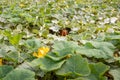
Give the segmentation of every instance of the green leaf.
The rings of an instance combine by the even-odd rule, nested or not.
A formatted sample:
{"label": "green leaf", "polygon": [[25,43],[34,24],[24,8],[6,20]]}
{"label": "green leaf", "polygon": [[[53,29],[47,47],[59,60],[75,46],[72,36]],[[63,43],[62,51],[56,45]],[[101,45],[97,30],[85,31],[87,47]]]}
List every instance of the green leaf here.
{"label": "green leaf", "polygon": [[28,58],[32,57],[31,56],[30,54],[26,53],[19,53],[18,60],[20,62],[22,62]]}
{"label": "green leaf", "polygon": [[26,59],[30,57],[30,54],[23,53],[15,52],[9,52],[9,54],[8,52],[6,56],[8,56],[6,57],[12,60],[13,61],[20,63],[24,61]]}
{"label": "green leaf", "polygon": [[59,42],[55,42],[53,46],[51,47],[53,47],[55,51],[59,51],[66,48],[73,48],[74,49],[79,46],[78,45],[76,42],[70,41],[57,41]]}
{"label": "green leaf", "polygon": [[5,77],[9,72],[13,70],[13,67],[12,66],[2,65],[4,66],[0,66],[0,79]]}
{"label": "green leaf", "polygon": [[61,68],[56,71],[57,76],[58,75],[65,76],[70,76],[74,78],[81,76],[86,76],[90,74],[90,71],[89,66],[87,60],[83,58],[79,55],[73,55],[75,56],[70,57]]}
{"label": "green leaf", "polygon": [[19,59],[18,55],[19,56],[18,52],[11,52],[6,55],[8,59],[14,61],[14,62],[18,62],[18,57]]}
{"label": "green leaf", "polygon": [[69,80],[89,80],[91,79],[80,77],[79,78],[71,79],[66,79]]}
{"label": "green leaf", "polygon": [[8,46],[4,44],[3,44],[1,45],[0,46],[1,50],[0,48],[0,56],[9,60],[15,61],[16,62],[20,62],[24,59],[26,58],[23,58],[26,56],[24,55],[24,57],[22,57],[20,56],[23,55],[23,54],[24,53],[20,54],[19,53],[15,47],[13,46]]}
{"label": "green leaf", "polygon": [[18,17],[14,17],[16,18],[12,18],[8,19],[9,22],[18,23],[22,22],[20,21],[22,20]]}
{"label": "green leaf", "polygon": [[0,49],[0,57],[3,57],[7,54],[4,49]]}
{"label": "green leaf", "polygon": [[22,80],[20,79],[25,80],[35,80],[34,76],[35,78],[35,73],[29,70],[23,69],[16,69],[12,71],[6,75],[7,76],[2,79],[5,80]]}
{"label": "green leaf", "polygon": [[34,69],[30,66],[30,62],[24,61],[26,62],[24,62],[17,66],[18,69],[27,69],[32,70]]}
{"label": "green leaf", "polygon": [[27,17],[25,18],[28,23],[30,23],[34,22],[35,18],[34,20],[34,17]]}
{"label": "green leaf", "polygon": [[84,41],[80,41],[83,43],[84,47],[80,47],[76,49],[76,52],[87,56],[89,57],[102,58],[106,58],[104,59],[109,58],[113,58],[113,54],[115,49],[115,46],[108,42],[92,41],[88,41],[82,40]]}
{"label": "green leaf", "polygon": [[[108,42],[104,42],[96,41],[83,41],[86,43],[83,45],[87,45],[85,44],[90,43],[92,45],[94,45],[92,46],[98,49],[103,49],[104,46],[104,48],[113,49],[111,50],[115,49],[115,46],[112,44]],[[89,47],[89,46],[88,45],[88,47]]]}
{"label": "green leaf", "polygon": [[[68,59],[66,58],[72,55],[71,51],[70,53],[67,52],[66,54],[65,52],[61,53],[51,52],[48,53],[50,54],[45,55],[55,61],[59,61],[63,59]],[[65,51],[65,50],[64,49],[64,51]],[[70,50],[69,49],[69,51],[70,51]]]}
{"label": "green leaf", "polygon": [[107,34],[106,39],[111,40],[120,40],[120,35],[108,35]]}
{"label": "green leaf", "polygon": [[11,36],[10,35],[9,40],[12,45],[18,45],[20,40],[21,40],[22,36],[21,34],[17,34],[15,35]]}
{"label": "green leaf", "polygon": [[26,47],[32,50],[39,48],[41,45],[41,43],[39,39],[28,39],[27,41],[26,39],[25,45]]}
{"label": "green leaf", "polygon": [[[72,54],[70,55],[74,54],[74,49],[72,48],[67,48],[67,47],[64,49],[62,49],[56,52],[55,56],[58,57],[63,57],[69,54]],[[53,54],[52,56],[54,56]],[[49,54],[48,53],[48,55],[49,55]]]}
{"label": "green leaf", "polygon": [[76,42],[68,41],[58,41],[57,43],[56,41],[52,47],[54,48],[53,53],[49,53],[48,56],[49,54],[51,58],[55,60],[59,60],[64,58],[68,56],[74,55],[75,49],[77,49],[79,47],[77,43]]}
{"label": "green leaf", "polygon": [[39,58],[34,60],[30,63],[32,67],[33,66],[34,67],[39,66],[42,70],[47,71],[51,71],[61,68],[61,67],[65,61],[66,60],[59,61],[55,61],[50,58],[46,56],[46,57],[43,58]]}
{"label": "green leaf", "polygon": [[88,77],[88,79],[93,80],[107,80],[105,76],[103,76],[105,72],[109,70],[110,67],[100,62],[101,63],[94,63],[89,65],[91,70],[91,73]]}
{"label": "green leaf", "polygon": [[120,68],[116,68],[118,69],[112,69],[108,72],[113,76],[114,80],[120,80]]}
{"label": "green leaf", "polygon": [[88,57],[102,58],[107,59],[108,57],[104,51],[97,49],[90,49],[85,47],[81,47],[76,49],[76,53],[80,54],[85,55]]}
{"label": "green leaf", "polygon": [[3,33],[5,36],[10,37],[11,36],[11,32],[7,30],[6,29]]}
{"label": "green leaf", "polygon": [[47,30],[43,30],[42,33],[42,37],[47,38],[47,36],[49,33],[49,31]]}

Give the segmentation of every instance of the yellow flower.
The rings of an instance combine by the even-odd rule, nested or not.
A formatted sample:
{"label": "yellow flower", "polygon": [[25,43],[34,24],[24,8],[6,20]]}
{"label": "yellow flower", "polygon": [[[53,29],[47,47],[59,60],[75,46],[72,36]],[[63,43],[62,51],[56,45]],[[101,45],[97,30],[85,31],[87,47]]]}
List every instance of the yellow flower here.
{"label": "yellow flower", "polygon": [[39,52],[44,54],[45,53],[49,52],[49,48],[47,47],[43,47],[38,49],[38,54]]}
{"label": "yellow flower", "polygon": [[21,7],[25,7],[25,4],[21,3],[18,5]]}
{"label": "yellow flower", "polygon": [[34,52],[33,55],[34,56],[40,58],[44,57],[49,51],[50,49],[47,47],[42,47],[38,49],[38,53]]}
{"label": "yellow flower", "polygon": [[0,67],[2,64],[2,58],[0,58]]}

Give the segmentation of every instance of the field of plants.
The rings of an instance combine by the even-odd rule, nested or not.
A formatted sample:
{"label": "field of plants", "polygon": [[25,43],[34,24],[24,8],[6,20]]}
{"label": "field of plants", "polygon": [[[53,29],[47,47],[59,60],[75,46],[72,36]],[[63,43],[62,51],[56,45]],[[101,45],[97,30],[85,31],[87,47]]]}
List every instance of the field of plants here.
{"label": "field of plants", "polygon": [[120,80],[120,0],[0,0],[0,80]]}

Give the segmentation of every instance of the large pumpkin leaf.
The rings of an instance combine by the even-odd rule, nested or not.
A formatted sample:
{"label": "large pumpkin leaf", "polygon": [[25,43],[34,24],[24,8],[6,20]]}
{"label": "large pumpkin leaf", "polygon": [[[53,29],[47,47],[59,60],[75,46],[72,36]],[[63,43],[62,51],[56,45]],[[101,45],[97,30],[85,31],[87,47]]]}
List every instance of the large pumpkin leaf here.
{"label": "large pumpkin leaf", "polygon": [[113,44],[118,48],[120,48],[120,44],[119,46],[120,42],[120,35],[113,34],[111,35],[106,35],[106,41],[111,41],[112,45]]}
{"label": "large pumpkin leaf", "polygon": [[22,62],[23,61],[27,58],[30,57],[30,54],[25,53],[21,53],[17,51],[17,49],[13,46],[8,46],[4,44],[0,45],[1,50],[0,48],[0,57],[4,57],[11,60],[18,62]]}
{"label": "large pumpkin leaf", "polygon": [[12,66],[2,65],[4,66],[0,66],[0,79],[5,77],[9,72],[13,70],[13,67]]}
{"label": "large pumpkin leaf", "polygon": [[34,76],[35,78],[35,73],[29,70],[23,69],[16,69],[12,71],[6,75],[7,76],[2,79],[5,80],[22,80],[20,79],[25,80],[35,80]]}
{"label": "large pumpkin leaf", "polygon": [[96,48],[106,47],[110,49],[115,49],[114,45],[110,44],[112,43],[106,42],[94,41],[85,41],[85,46],[88,42],[89,43],[95,47]]}
{"label": "large pumpkin leaf", "polygon": [[84,46],[85,47],[80,47],[76,49],[76,52],[87,56],[89,57],[102,58],[106,58],[104,59],[108,58],[112,58],[113,56],[113,54],[115,49],[114,45],[110,44],[112,43],[107,42],[103,42],[91,41],[82,41],[82,42]]}
{"label": "large pumpkin leaf", "polygon": [[79,76],[86,76],[90,74],[90,70],[88,65],[88,61],[87,63],[86,59],[83,58],[79,55],[75,55],[71,57],[64,63],[66,64],[62,64],[64,65],[58,70],[56,72],[57,75],[66,76],[70,76],[74,78],[78,77]]}
{"label": "large pumpkin leaf", "polygon": [[76,42],[70,41],[57,41],[59,42],[55,42],[53,46],[51,47],[53,47],[55,51],[57,51],[67,48],[73,48],[74,49],[79,46],[78,45]]}
{"label": "large pumpkin leaf", "polygon": [[56,41],[52,47],[53,47],[53,52],[48,54],[47,56],[54,60],[59,60],[64,58],[68,56],[74,55],[74,52],[77,47],[79,47],[77,43],[70,41],[58,41],[57,43]]}
{"label": "large pumpkin leaf", "polygon": [[120,39],[120,35],[106,35],[106,39],[114,40],[112,39],[116,40],[115,39],[119,40]]}
{"label": "large pumpkin leaf", "polygon": [[18,66],[16,67],[19,69],[26,69],[33,70],[32,66],[30,66],[30,62],[24,61],[26,62],[24,62]]}
{"label": "large pumpkin leaf", "polygon": [[7,58],[13,61],[18,62],[19,62],[19,63],[23,61],[29,57],[30,57],[30,55],[25,53],[13,52],[9,52],[6,56]]}
{"label": "large pumpkin leaf", "polygon": [[65,59],[66,59],[74,54],[68,49],[69,50],[64,49],[66,50],[62,50],[59,52],[51,52],[47,55],[45,55],[55,61],[59,61]]}
{"label": "large pumpkin leaf", "polygon": [[113,76],[114,80],[120,80],[120,68],[116,69],[109,70],[111,71],[109,73]]}
{"label": "large pumpkin leaf", "polygon": [[32,50],[33,50],[40,47],[41,45],[40,39],[30,39],[26,40],[26,41],[24,45],[28,48]]}
{"label": "large pumpkin leaf", "polygon": [[104,59],[108,58],[108,57],[104,51],[97,49],[90,49],[83,47],[81,47],[76,49],[76,53],[81,53],[79,54],[86,55],[88,57],[103,58],[106,58]]}
{"label": "large pumpkin leaf", "polygon": [[73,55],[74,55],[75,49],[77,49],[79,47],[77,43],[76,42],[68,41],[58,41],[57,43],[56,41],[52,47],[55,49],[53,49],[53,53],[51,54],[47,54],[51,56],[51,58],[55,59],[53,60],[58,60],[59,58],[59,60],[68,56]]}
{"label": "large pumpkin leaf", "polygon": [[69,80],[91,80],[91,79],[80,77],[79,78],[71,79],[66,79]]}
{"label": "large pumpkin leaf", "polygon": [[0,56],[3,57],[6,55],[8,54],[6,53],[12,52],[16,52],[17,50],[14,46],[10,46],[3,44],[1,44],[0,47]]}
{"label": "large pumpkin leaf", "polygon": [[0,57],[3,57],[7,54],[5,50],[4,49],[0,49]]}
{"label": "large pumpkin leaf", "polygon": [[39,66],[42,70],[46,71],[50,71],[55,70],[61,68],[61,67],[65,61],[66,60],[59,61],[55,61],[49,57],[45,57],[43,58],[39,58],[34,60],[30,63],[32,67],[33,66],[34,67]]}
{"label": "large pumpkin leaf", "polygon": [[91,74],[87,77],[91,80],[106,80],[108,79],[104,76],[103,76],[106,71],[109,70],[109,66],[106,65],[100,62],[101,63],[94,63],[89,65],[91,70]]}
{"label": "large pumpkin leaf", "polygon": [[9,53],[8,53],[6,57],[10,60],[14,61],[15,62],[20,62],[18,60],[18,56],[19,56],[18,52],[11,52]]}
{"label": "large pumpkin leaf", "polygon": [[72,48],[64,48],[66,49],[62,49],[58,51],[53,52],[55,51],[48,53],[48,55],[47,56],[54,60],[60,60],[66,57],[74,54],[74,49]]}
{"label": "large pumpkin leaf", "polygon": [[16,68],[19,69],[27,69],[35,72],[36,75],[42,77],[47,73],[45,72],[38,67],[33,67],[33,64],[31,67],[31,63],[26,61],[26,62],[23,63]]}

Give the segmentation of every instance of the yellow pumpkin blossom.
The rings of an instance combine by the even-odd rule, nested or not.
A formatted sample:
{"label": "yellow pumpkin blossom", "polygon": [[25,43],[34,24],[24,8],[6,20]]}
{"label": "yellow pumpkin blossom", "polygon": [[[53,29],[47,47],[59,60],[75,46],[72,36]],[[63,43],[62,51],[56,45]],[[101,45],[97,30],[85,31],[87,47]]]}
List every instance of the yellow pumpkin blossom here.
{"label": "yellow pumpkin blossom", "polygon": [[2,58],[0,58],[0,67],[2,64]]}
{"label": "yellow pumpkin blossom", "polygon": [[21,3],[18,5],[21,7],[25,7],[25,4]]}
{"label": "yellow pumpkin blossom", "polygon": [[33,55],[34,56],[40,58],[44,57],[49,51],[50,49],[47,47],[42,47],[38,49],[38,53],[34,52]]}

